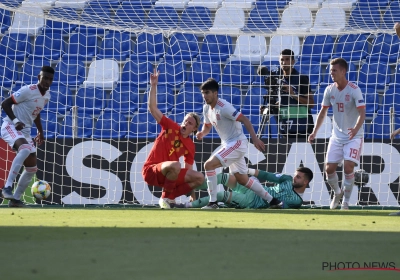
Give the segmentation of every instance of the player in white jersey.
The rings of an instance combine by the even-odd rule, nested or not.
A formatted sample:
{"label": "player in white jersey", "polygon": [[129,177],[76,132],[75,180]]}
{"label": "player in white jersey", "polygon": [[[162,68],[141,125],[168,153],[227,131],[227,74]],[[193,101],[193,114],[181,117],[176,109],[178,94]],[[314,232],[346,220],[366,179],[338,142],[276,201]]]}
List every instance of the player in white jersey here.
{"label": "player in white jersey", "polygon": [[[341,207],[342,210],[348,210],[350,197],[354,183],[354,167],[360,163],[360,158],[363,142],[363,126],[365,118],[365,102],[361,91],[359,87],[353,83],[348,81],[346,77],[348,66],[347,62],[342,58],[337,58],[330,61],[330,74],[334,83],[328,86],[325,91],[321,109],[318,115],[316,125],[312,133],[309,137],[309,142],[312,143],[326,116],[329,107],[332,106],[333,110],[333,132],[328,145],[325,169],[328,183],[334,191],[334,197],[329,207],[334,210],[339,204],[342,197],[344,197]],[[343,190],[339,187],[338,178],[336,171],[337,167],[344,159],[344,173]]]}
{"label": "player in white jersey", "polygon": [[221,139],[221,146],[204,164],[206,175],[208,190],[210,197],[209,204],[201,209],[218,209],[217,200],[217,175],[215,169],[219,167],[229,167],[230,173],[236,177],[238,183],[252,190],[271,205],[276,205],[282,203],[270,195],[262,186],[258,181],[248,177],[248,169],[244,158],[248,147],[248,141],[243,132],[242,123],[249,132],[256,148],[261,151],[265,151],[265,145],[256,135],[253,127],[249,119],[236,110],[230,103],[223,99],[218,98],[218,94],[219,86],[216,80],[210,78],[202,84],[200,88],[204,99],[206,103],[203,108],[204,124],[201,131],[196,134],[197,139],[200,140],[208,134],[213,126],[216,130]]}
{"label": "player in white jersey", "polygon": [[[36,149],[31,136],[31,128],[34,122],[38,132],[34,140],[38,146],[42,144],[44,140],[43,129],[41,123],[40,112],[50,99],[50,95],[48,91],[53,81],[54,69],[49,66],[43,66],[38,77],[38,83],[23,87],[2,102],[1,106],[7,115],[4,119],[1,129],[1,135],[3,140],[8,143],[17,154],[12,163],[6,183],[2,191],[3,198],[8,199],[10,207],[25,207],[24,203],[21,201],[21,197],[31,181],[37,170],[37,166]],[[25,167],[21,175],[14,193],[12,191],[14,181],[19,173],[22,165]]]}

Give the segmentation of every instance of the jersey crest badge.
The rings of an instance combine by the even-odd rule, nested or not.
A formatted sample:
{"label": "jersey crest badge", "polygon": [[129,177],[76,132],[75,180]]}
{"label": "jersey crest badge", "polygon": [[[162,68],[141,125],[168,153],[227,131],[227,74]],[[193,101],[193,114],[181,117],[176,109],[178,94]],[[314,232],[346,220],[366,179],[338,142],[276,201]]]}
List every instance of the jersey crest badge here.
{"label": "jersey crest badge", "polygon": [[345,99],[345,101],[348,101],[346,102],[350,101],[350,95],[348,94],[346,94]]}
{"label": "jersey crest badge", "polygon": [[220,114],[216,114],[216,116],[217,120],[221,120],[221,118]]}
{"label": "jersey crest badge", "polygon": [[181,144],[180,140],[175,140],[174,142],[174,146],[175,148],[179,148]]}

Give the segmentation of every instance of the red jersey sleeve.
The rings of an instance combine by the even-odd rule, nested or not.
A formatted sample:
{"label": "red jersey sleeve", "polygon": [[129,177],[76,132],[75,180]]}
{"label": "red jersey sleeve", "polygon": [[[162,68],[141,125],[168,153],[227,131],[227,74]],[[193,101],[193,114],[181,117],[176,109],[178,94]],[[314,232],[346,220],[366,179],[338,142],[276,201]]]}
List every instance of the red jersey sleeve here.
{"label": "red jersey sleeve", "polygon": [[175,122],[164,115],[163,116],[160,121],[160,123],[159,123],[163,130],[173,129],[174,130],[180,129],[180,125],[179,125]]}

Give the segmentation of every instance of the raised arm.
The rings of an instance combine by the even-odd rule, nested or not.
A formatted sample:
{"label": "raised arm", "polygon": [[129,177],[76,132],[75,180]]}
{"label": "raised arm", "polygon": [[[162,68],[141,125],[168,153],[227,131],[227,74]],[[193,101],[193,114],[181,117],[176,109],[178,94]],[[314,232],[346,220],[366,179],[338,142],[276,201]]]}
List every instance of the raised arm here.
{"label": "raised arm", "polygon": [[148,108],[150,112],[155,119],[159,124],[160,121],[163,116],[162,112],[158,109],[157,104],[157,100],[156,96],[157,92],[157,88],[159,72],[155,69],[154,68],[154,73],[150,75],[150,86],[151,86],[149,94],[148,103]]}

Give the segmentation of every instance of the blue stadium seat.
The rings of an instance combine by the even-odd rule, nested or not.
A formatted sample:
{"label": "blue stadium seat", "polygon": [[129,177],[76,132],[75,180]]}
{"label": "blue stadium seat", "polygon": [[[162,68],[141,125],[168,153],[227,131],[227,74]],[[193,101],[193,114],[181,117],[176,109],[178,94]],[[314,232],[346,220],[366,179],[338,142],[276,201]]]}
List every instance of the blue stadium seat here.
{"label": "blue stadium seat", "polygon": [[94,115],[98,115],[105,106],[105,101],[106,97],[105,92],[102,88],[79,88],[76,94],[75,104],[78,108],[78,113],[84,113]]}
{"label": "blue stadium seat", "polygon": [[400,41],[397,35],[385,34],[378,34],[372,43],[372,49],[370,53],[366,58],[367,63],[380,63],[382,64],[393,63],[397,62],[400,44]]}
{"label": "blue stadium seat", "polygon": [[[302,62],[296,62],[294,66],[295,69],[301,74],[306,75],[309,77],[309,81],[312,88],[315,89],[319,84],[321,80],[321,71],[322,73],[321,64],[318,62],[306,62],[300,61]],[[313,63],[311,64],[308,63]]]}
{"label": "blue stadium seat", "polygon": [[188,6],[183,11],[181,16],[179,25],[181,29],[188,30],[206,31],[207,30],[213,25],[213,22],[211,18],[211,13],[209,8],[200,6]]}
{"label": "blue stadium seat", "polygon": [[138,114],[133,117],[129,125],[129,130],[127,136],[127,138],[143,138],[147,140],[149,139],[147,138],[156,138],[161,131],[160,125],[156,122],[153,116],[148,112],[144,112]]}
{"label": "blue stadium seat", "polygon": [[[259,128],[261,120],[261,115],[258,113],[259,114],[249,115],[246,116],[250,121],[253,127],[256,134],[258,133]],[[243,131],[246,137],[249,138],[250,138],[250,134],[244,125],[243,126]],[[264,131],[264,133],[261,133],[261,138],[265,138]]]}
{"label": "blue stadium seat", "polygon": [[358,85],[363,93],[365,88],[372,88],[382,91],[385,87],[386,84],[389,84],[391,76],[391,71],[389,65],[383,64],[372,63],[370,64],[366,63],[361,66],[359,73],[358,81]]}
{"label": "blue stadium seat", "polygon": [[132,86],[126,85],[124,86],[120,85],[114,89],[111,93],[111,98],[110,103],[106,106],[106,111],[110,111],[125,114],[131,114],[137,111],[140,103],[140,97],[138,88]]}
{"label": "blue stadium seat", "polygon": [[379,9],[375,7],[367,5],[362,5],[358,4],[350,13],[350,15],[347,26],[348,29],[360,29],[367,30],[365,29],[375,30],[379,29],[380,25],[380,21],[381,17]]}
{"label": "blue stadium seat", "polygon": [[96,123],[93,134],[93,138],[98,139],[118,139],[123,138],[127,135],[128,129],[128,123],[125,117],[121,114],[115,113],[103,112],[100,116]]}
{"label": "blue stadium seat", "polygon": [[[165,114],[172,111],[173,108],[175,104],[174,98],[174,94],[171,88],[166,87],[168,86],[158,84],[157,89],[157,101],[158,107],[163,114]],[[147,88],[149,89],[144,93],[143,101],[139,107],[139,113],[148,111],[148,94],[151,88]]]}
{"label": "blue stadium seat", "polygon": [[325,64],[331,58],[333,50],[334,44],[334,40],[332,36],[328,35],[318,35],[314,36],[307,36],[304,41],[302,47],[301,55],[299,59],[302,65],[304,63],[309,63],[310,61],[318,63],[324,62]]}
{"label": "blue stadium seat", "polygon": [[65,86],[55,84],[57,85],[52,85],[50,88],[50,93],[51,97],[48,104],[44,109],[45,110],[49,112],[64,115],[71,109],[72,105],[72,100],[73,98],[70,90]]}
{"label": "blue stadium seat", "polygon": [[391,86],[393,84],[400,84],[400,64],[397,64],[395,67],[395,71],[393,75],[392,76]]}
{"label": "blue stadium seat", "polygon": [[180,90],[176,96],[175,106],[174,111],[175,114],[180,113],[184,113],[195,112],[201,114],[203,110],[203,98],[200,90],[198,86],[191,83],[186,83],[184,87]]}
{"label": "blue stadium seat", "polygon": [[[355,65],[351,62],[348,63],[348,68],[349,68],[346,74],[346,76],[347,80],[358,83],[357,82],[358,77],[358,73]],[[329,84],[333,83],[330,73],[330,65],[327,65],[325,69],[325,75],[323,76],[323,80],[320,84],[320,85],[325,87]]]}
{"label": "blue stadium seat", "polygon": [[[385,115],[379,115],[375,118],[374,118],[372,122],[369,130],[367,135],[366,136],[367,139],[389,139],[390,137],[391,117],[389,114]],[[396,129],[400,128],[400,117],[397,115],[394,119],[394,129]],[[396,135],[396,139],[400,139],[400,135]]]}
{"label": "blue stadium seat", "polygon": [[98,59],[109,59],[113,58],[119,61],[123,61],[127,59],[131,55],[132,49],[132,43],[130,33],[114,31],[110,31],[103,39],[100,49],[99,53],[97,56]]}
{"label": "blue stadium seat", "polygon": [[79,19],[82,24],[77,26],[76,31],[82,33],[101,34],[105,34],[105,29],[101,27],[96,27],[85,25],[85,23],[97,26],[108,26],[106,25],[113,26],[113,21],[111,17],[111,8],[94,4],[96,5],[87,5],[84,9],[80,15]]}
{"label": "blue stadium seat", "polygon": [[105,8],[109,8],[114,10],[118,8],[120,5],[122,1],[123,0],[89,0],[89,5],[94,6],[100,6]]}
{"label": "blue stadium seat", "polygon": [[253,115],[260,114],[260,106],[264,105],[264,100],[263,96],[267,95],[267,90],[263,87],[253,87],[247,91],[242,105],[241,112],[245,115]]}
{"label": "blue stadium seat", "polygon": [[[318,114],[322,107],[322,103],[325,89],[327,87],[320,87],[314,94],[314,103],[315,103],[314,107],[310,109],[312,115],[313,114]],[[331,106],[328,110],[328,116],[329,116],[333,115],[332,107]]]}
{"label": "blue stadium seat", "polygon": [[97,55],[97,49],[98,51],[97,43],[98,37],[94,34],[89,34],[75,33],[70,36],[69,40],[69,44],[68,44],[66,53],[62,57],[63,60],[92,60],[93,57]]}
{"label": "blue stadium seat", "polygon": [[250,61],[246,61],[240,60],[242,61],[231,61],[226,64],[223,70],[221,82],[222,84],[241,85],[251,85],[254,79],[256,73],[254,67]]}
{"label": "blue stadium seat", "polygon": [[81,61],[69,59],[60,61],[56,66],[53,84],[62,84],[71,87],[77,87],[82,84],[86,77],[86,69],[84,63]]}
{"label": "blue stadium seat", "polygon": [[150,74],[153,73],[153,67],[151,63],[147,61],[128,61],[123,65],[122,72],[121,80],[120,85],[134,85],[142,89],[147,89],[150,79]]}
{"label": "blue stadium seat", "polygon": [[396,113],[400,114],[399,105],[400,107],[400,96],[399,87],[396,85],[391,85],[385,92],[382,99],[382,102],[379,107],[378,114],[389,114],[391,108],[393,107]]}
{"label": "blue stadium seat", "polygon": [[361,5],[377,8],[375,9],[384,9],[388,6],[391,1],[392,0],[358,0],[358,4]]}
{"label": "blue stadium seat", "polygon": [[198,40],[196,35],[193,34],[175,33],[170,37],[169,43],[169,47],[166,54],[165,53],[164,59],[169,60],[176,60],[191,61],[194,57],[198,55],[199,51]]}
{"label": "blue stadium seat", "polygon": [[[271,6],[267,8],[267,6],[264,7],[260,5],[251,10],[248,18],[247,23],[243,29],[244,32],[259,32],[268,33],[275,32],[279,26],[280,22],[280,16],[277,8]],[[262,2],[264,1],[257,1],[256,4]]]}
{"label": "blue stadium seat", "polygon": [[29,55],[32,51],[32,45],[30,41],[30,38],[28,34],[16,33],[12,33],[2,37],[0,41],[0,59],[3,59],[5,57],[19,62],[23,62]]}
{"label": "blue stadium seat", "polygon": [[[41,118],[41,122],[44,134],[45,139],[53,139],[57,137],[59,127],[57,118],[56,114],[49,113],[47,112],[43,112],[40,114]],[[35,137],[37,134],[37,129],[35,124],[34,122],[31,128],[31,136]]]}
{"label": "blue stadium seat", "polygon": [[164,37],[162,33],[155,34],[145,33],[145,32],[140,34],[137,38],[135,47],[134,52],[131,57],[132,60],[150,61],[158,61],[164,54],[166,50],[166,43],[165,45]]}
{"label": "blue stadium seat", "polygon": [[147,18],[147,17],[144,6],[140,6],[136,3],[134,3],[129,1],[127,2],[123,2],[122,4],[116,11],[114,22],[119,26],[122,27],[133,27],[131,26],[139,27],[143,27]]}
{"label": "blue stadium seat", "polygon": [[180,60],[170,60],[162,62],[157,66],[157,70],[160,71],[159,76],[158,83],[161,84],[165,84],[172,87],[176,87],[182,84],[185,80],[186,68],[184,63]]}
{"label": "blue stadium seat", "polygon": [[18,80],[18,68],[15,61],[4,57],[0,62],[0,88],[2,87],[7,88],[11,88],[14,83],[14,82]]}
{"label": "blue stadium seat", "polygon": [[59,60],[65,51],[65,44],[61,33],[48,33],[42,34],[36,37],[32,53],[30,56],[41,57],[45,57],[51,60]]}
{"label": "blue stadium seat", "polygon": [[65,22],[68,20],[71,21],[75,21],[79,16],[77,10],[72,8],[66,7],[57,7],[50,10],[49,11],[49,16],[56,18],[65,19],[65,21],[59,21],[48,19],[46,20],[45,25],[43,29],[43,33],[57,33],[68,34],[72,32],[77,26],[77,24]]}
{"label": "blue stadium seat", "polygon": [[336,44],[336,50],[332,57],[333,58],[344,58],[348,62],[355,61],[359,61],[366,58],[368,51],[368,36],[365,34],[346,34],[339,37],[339,39]]}
{"label": "blue stadium seat", "polygon": [[258,8],[274,8],[281,9],[285,8],[289,1],[291,0],[256,0],[255,5]]}
{"label": "blue stadium seat", "polygon": [[191,83],[200,84],[207,80],[207,79],[211,77],[214,78],[218,83],[220,80],[220,71],[221,73],[220,65],[219,63],[210,61],[211,62],[205,61],[194,61],[188,73],[187,81]]}
{"label": "blue stadium seat", "polygon": [[208,61],[212,61],[225,62],[228,57],[233,53],[232,37],[228,35],[215,35],[209,34],[205,36],[202,44],[200,52],[197,58],[199,60]]}
{"label": "blue stadium seat", "polygon": [[155,6],[149,11],[148,18],[145,24],[149,27],[159,29],[176,29],[180,26],[178,26],[180,19],[179,21],[179,16],[177,12],[173,7],[165,6]]}
{"label": "blue stadium seat", "polygon": [[365,100],[366,108],[366,116],[367,118],[371,118],[374,117],[376,112],[377,112],[378,108],[379,95],[378,94],[375,90],[370,88],[366,88],[364,92],[363,92]]}
{"label": "blue stadium seat", "polygon": [[400,3],[397,1],[392,1],[389,6],[382,16],[381,24],[381,28],[384,29],[388,29],[392,30],[394,28],[393,27],[400,17]]}
{"label": "blue stadium seat", "polygon": [[11,24],[11,19],[10,12],[9,10],[1,9],[0,10],[0,34],[4,34],[6,30],[7,31]]}
{"label": "blue stadium seat", "polygon": [[[92,136],[93,130],[93,116],[82,113],[78,113],[77,116],[76,121],[77,119],[76,126],[77,126],[76,135],[77,138],[88,138]],[[70,115],[65,116],[61,127],[59,131],[60,132],[57,138],[74,138],[74,129],[73,131],[74,119],[71,113]]]}
{"label": "blue stadium seat", "polygon": [[242,98],[241,94],[241,90],[239,88],[227,85],[221,85],[219,91],[219,97],[226,100],[226,101],[230,102],[233,106],[239,110],[242,104],[241,100]]}
{"label": "blue stadium seat", "polygon": [[20,77],[20,82],[27,85],[34,84],[38,83],[38,76],[40,72],[42,67],[45,65],[49,66],[51,65],[50,60],[44,57],[30,57],[22,66],[22,73]]}
{"label": "blue stadium seat", "polygon": [[176,122],[176,123],[181,124],[183,121],[186,114],[185,112],[178,112],[180,113],[175,112],[175,110],[173,110],[173,112],[167,117],[169,118]]}

